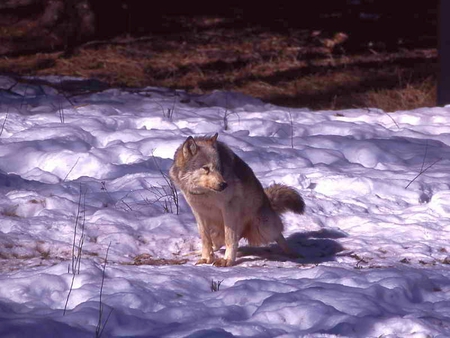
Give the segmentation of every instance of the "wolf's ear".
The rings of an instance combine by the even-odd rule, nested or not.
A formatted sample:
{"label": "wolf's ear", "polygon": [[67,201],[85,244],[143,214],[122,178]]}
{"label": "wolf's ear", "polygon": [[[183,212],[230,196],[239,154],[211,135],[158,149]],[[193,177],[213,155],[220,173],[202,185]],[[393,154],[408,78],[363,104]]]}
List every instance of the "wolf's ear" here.
{"label": "wolf's ear", "polygon": [[211,140],[214,144],[216,142],[218,137],[218,133],[215,134],[215,135],[211,137]]}
{"label": "wolf's ear", "polygon": [[194,140],[192,136],[189,136],[183,144],[183,155],[186,159],[187,158],[196,154],[197,153],[197,149],[198,147]]}

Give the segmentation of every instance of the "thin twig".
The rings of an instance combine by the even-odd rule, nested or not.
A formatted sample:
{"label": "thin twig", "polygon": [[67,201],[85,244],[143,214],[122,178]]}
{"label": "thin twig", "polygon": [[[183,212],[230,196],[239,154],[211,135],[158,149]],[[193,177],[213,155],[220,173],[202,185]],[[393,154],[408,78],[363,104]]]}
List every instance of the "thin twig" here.
{"label": "thin twig", "polygon": [[[82,213],[81,232],[80,237],[78,244],[77,261],[77,274],[80,274],[81,259],[83,246],[84,245],[85,235],[86,212],[86,196],[87,190],[86,190],[83,195],[83,199],[82,206],[83,206]],[[80,189],[80,194],[82,194],[81,190]]]}
{"label": "thin twig", "polygon": [[80,186],[80,191],[78,203],[77,212],[75,218],[74,232],[72,244],[72,253],[71,257],[72,261],[71,270],[72,274],[75,274],[76,268],[76,242],[78,226],[79,221],[81,212],[81,202],[82,198],[81,185]]}
{"label": "thin twig", "polygon": [[67,174],[63,180],[64,183],[68,177],[74,169],[75,168],[77,164],[80,159],[80,157],[79,157],[74,164]]}
{"label": "thin twig", "polygon": [[423,159],[422,165],[420,171],[421,172],[422,172],[424,167],[428,151],[428,141],[427,139],[425,146],[425,153]]}
{"label": "thin twig", "polygon": [[24,93],[22,97],[22,99],[19,109],[21,111],[24,105],[26,99],[27,91],[29,87],[29,85],[27,81],[25,88]]}
{"label": "thin twig", "polygon": [[[174,184],[169,177],[161,168],[154,155],[152,155],[153,160],[156,166],[164,180],[169,190],[163,186],[161,186],[163,193],[159,192],[156,187],[150,185],[149,190],[156,196],[156,200],[152,203],[158,203],[162,206],[164,211],[168,213],[169,212],[173,213],[172,206],[173,205],[175,206],[175,210],[177,215],[179,214],[179,198],[177,190]],[[163,200],[163,202],[160,201]]]}
{"label": "thin twig", "polygon": [[111,314],[113,310],[114,309],[111,309],[105,321],[102,326],[103,312],[103,305],[102,300],[103,290],[106,273],[106,268],[109,251],[111,246],[111,242],[110,242],[107,249],[103,266],[102,278],[100,290],[99,303],[99,314],[98,323],[96,329],[96,333],[95,337],[97,338],[101,337],[102,334],[106,326]]}
{"label": "thin twig", "polygon": [[[114,201],[116,201],[108,190],[106,186],[106,182],[102,180],[101,185],[101,190],[106,192],[112,203],[113,203],[116,205],[120,202],[121,202],[127,207],[122,209],[125,211],[134,211],[133,210],[129,204],[124,201],[124,197],[125,199],[128,195],[128,193],[121,199],[116,202]],[[128,210],[127,209],[128,207]]]}
{"label": "thin twig", "polygon": [[228,113],[227,115],[228,110],[225,110],[223,118],[224,129],[225,131],[228,130]]}
{"label": "thin twig", "polygon": [[210,285],[211,292],[216,292],[220,290],[220,287],[223,281],[224,280],[218,281],[211,280],[211,287]]}
{"label": "thin twig", "polygon": [[[79,274],[80,272],[81,258],[85,235],[85,202],[87,190],[83,193],[81,183],[80,185],[80,190],[77,211],[74,228],[74,233],[72,247],[72,263],[71,267],[72,271],[72,274]],[[77,232],[81,226],[81,232],[80,237],[78,241],[78,246],[77,243]]]}
{"label": "thin twig", "polygon": [[[172,108],[168,108],[167,111],[167,115],[166,117],[171,121],[173,117],[175,111],[175,107],[177,102],[178,93],[176,91],[174,94],[174,98],[172,106]],[[163,114],[164,116],[164,113]]]}
{"label": "thin twig", "polygon": [[390,113],[383,111],[394,123],[398,129],[400,129],[399,125],[397,123],[391,115],[388,114]]}
{"label": "thin twig", "polygon": [[[84,194],[84,200],[83,197],[82,188],[80,184],[80,191],[74,229],[74,233],[72,245],[72,249],[71,266],[69,263],[68,273],[72,273],[71,283],[64,307],[63,316],[66,314],[67,308],[71,293],[73,289],[74,282],[76,274],[80,274],[81,259],[82,247],[83,247],[85,234],[84,235],[85,225],[85,213],[84,215],[81,227],[81,235],[78,244],[78,249],[76,243],[77,232],[79,225],[80,214],[83,212],[84,214],[85,202],[85,198],[86,194]],[[81,209],[83,204],[83,210]]]}
{"label": "thin twig", "polygon": [[1,136],[4,130],[5,126],[8,116],[8,111],[7,111],[4,119],[2,125],[0,132],[0,136]]}
{"label": "thin twig", "polygon": [[65,119],[64,110],[63,106],[61,102],[59,102],[58,105],[58,109],[60,120],[60,121],[63,125],[65,123]]}
{"label": "thin twig", "polygon": [[406,189],[421,175],[424,173],[438,162],[442,160],[442,158],[439,158],[430,165],[423,170],[421,170],[417,176],[411,181],[408,184],[405,188]]}
{"label": "thin twig", "polygon": [[291,149],[294,149],[294,140],[293,142],[294,136],[294,126],[291,112],[289,111],[288,111],[290,123],[291,131],[290,137],[291,145]]}
{"label": "thin twig", "polygon": [[66,300],[63,312],[63,316],[65,316],[67,309],[68,304],[71,293],[72,292],[75,278],[76,275],[74,274],[73,273],[71,283],[68,294]]}

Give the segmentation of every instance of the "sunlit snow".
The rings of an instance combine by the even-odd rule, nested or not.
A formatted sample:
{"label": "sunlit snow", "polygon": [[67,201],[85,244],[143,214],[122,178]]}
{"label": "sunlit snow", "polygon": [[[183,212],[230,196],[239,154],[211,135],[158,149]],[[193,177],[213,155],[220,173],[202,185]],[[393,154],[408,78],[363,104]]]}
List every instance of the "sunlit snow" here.
{"label": "sunlit snow", "polygon": [[[373,108],[338,111],[314,111],[274,106],[237,93],[217,92],[202,96],[153,87],[130,90],[114,89],[71,96],[48,85],[19,83],[8,77],[0,77],[0,337],[286,337],[450,337],[450,107],[388,113]],[[194,217],[180,194],[178,208],[166,177],[175,149],[190,135],[216,134],[252,167],[264,186],[277,181],[294,187],[305,197],[306,215],[285,214],[285,237],[302,259],[286,258],[276,244],[252,249],[243,240],[236,266],[227,268],[196,264],[201,245]],[[48,78],[53,84],[70,79]]]}

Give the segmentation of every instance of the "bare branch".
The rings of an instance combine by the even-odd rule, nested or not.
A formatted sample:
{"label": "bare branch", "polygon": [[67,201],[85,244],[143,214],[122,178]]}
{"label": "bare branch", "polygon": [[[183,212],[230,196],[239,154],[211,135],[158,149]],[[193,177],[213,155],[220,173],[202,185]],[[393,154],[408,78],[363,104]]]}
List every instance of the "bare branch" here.
{"label": "bare branch", "polygon": [[412,180],[411,180],[405,188],[406,189],[421,175],[424,173],[433,166],[437,163],[443,159],[441,158],[440,158],[436,160],[430,165],[423,170],[421,170],[417,176]]}

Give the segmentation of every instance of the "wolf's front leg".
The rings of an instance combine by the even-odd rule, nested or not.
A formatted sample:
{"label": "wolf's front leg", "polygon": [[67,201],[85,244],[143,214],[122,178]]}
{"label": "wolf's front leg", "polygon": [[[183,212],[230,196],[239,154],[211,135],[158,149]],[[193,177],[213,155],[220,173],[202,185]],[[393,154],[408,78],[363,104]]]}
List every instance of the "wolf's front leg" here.
{"label": "wolf's front leg", "polygon": [[220,267],[232,266],[235,262],[238,248],[238,244],[241,234],[240,217],[235,217],[240,214],[237,212],[232,215],[224,215],[224,223],[225,241],[225,245],[226,249],[224,258],[218,259],[214,262],[214,265]]}
{"label": "wolf's front leg", "polygon": [[201,259],[198,260],[196,264],[210,264],[214,262],[215,257],[214,257],[212,241],[210,234],[208,230],[207,225],[204,220],[202,220],[198,217],[197,219],[199,232],[201,237],[202,246],[202,250]]}

